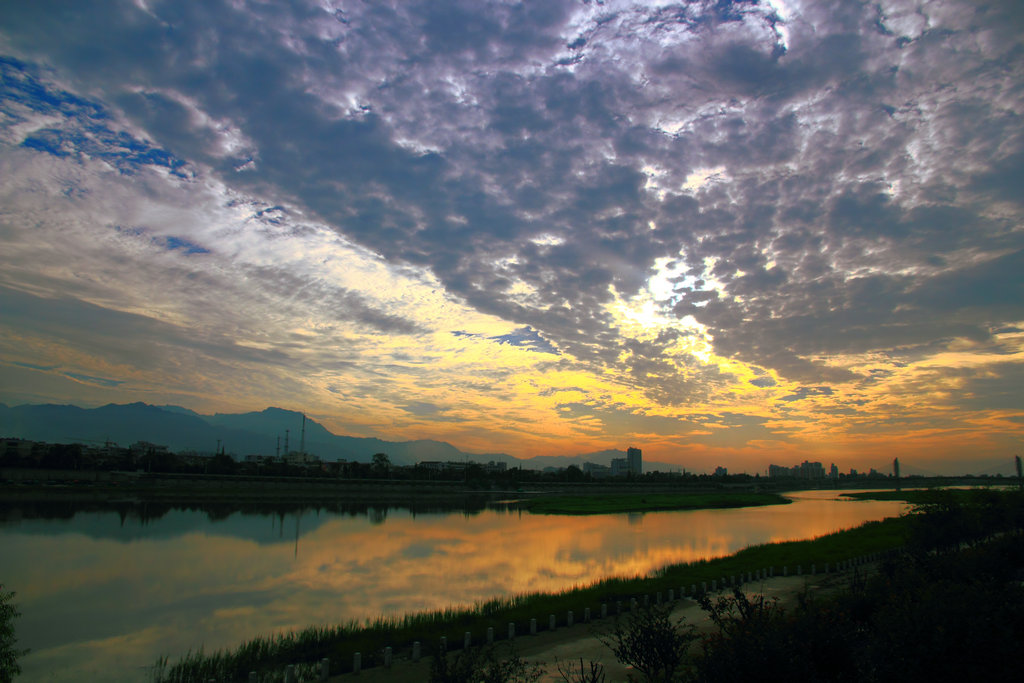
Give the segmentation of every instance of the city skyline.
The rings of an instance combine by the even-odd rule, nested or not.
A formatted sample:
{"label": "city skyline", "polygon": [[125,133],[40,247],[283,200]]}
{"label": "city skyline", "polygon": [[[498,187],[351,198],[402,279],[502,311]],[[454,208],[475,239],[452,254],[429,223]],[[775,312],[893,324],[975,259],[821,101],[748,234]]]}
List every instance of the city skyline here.
{"label": "city skyline", "polygon": [[0,403],[177,404],[201,413],[258,411],[273,405],[306,413],[335,433],[394,440],[435,439],[477,453],[504,452],[521,457],[642,446],[645,459],[708,470],[763,471],[774,462],[825,461],[859,468],[899,460],[908,473],[985,471],[1024,451],[1024,210],[1019,190],[1024,182],[1024,58],[1019,49],[1024,11],[1016,2],[721,2],[355,3],[306,0],[290,3],[121,1],[6,3],[0,18]]}

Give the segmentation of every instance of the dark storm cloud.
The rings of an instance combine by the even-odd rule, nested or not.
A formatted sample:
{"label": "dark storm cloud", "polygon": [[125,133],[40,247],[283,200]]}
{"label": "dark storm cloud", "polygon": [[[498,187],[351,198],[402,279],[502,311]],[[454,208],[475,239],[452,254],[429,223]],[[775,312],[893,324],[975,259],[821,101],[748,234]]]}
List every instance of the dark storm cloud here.
{"label": "dark storm cloud", "polygon": [[[143,3],[8,3],[0,11],[0,26],[20,58],[50,67],[64,80],[118,108],[154,140],[153,149],[211,168],[233,186],[303,206],[349,238],[387,258],[429,268],[449,292],[481,311],[503,317],[551,346],[600,368],[619,363],[661,403],[702,398],[713,371],[673,368],[662,358],[673,338],[624,345],[607,307],[615,291],[626,297],[641,292],[658,259],[683,259],[691,276],[664,305],[707,326],[718,352],[807,383],[847,381],[853,374],[821,362],[822,355],[892,350],[958,338],[981,339],[994,327],[1023,319],[1020,183],[1024,170],[1020,117],[1024,55],[1018,45],[1022,14],[1012,4],[937,3],[931,29],[906,29],[898,6],[856,2],[811,4],[789,19],[758,3],[686,3],[658,10],[570,3],[338,3],[328,12],[318,3],[153,2]],[[305,294],[381,330],[412,331],[408,323],[371,310],[351,295],[314,291]],[[87,148],[87,142],[41,131],[32,138],[40,151]],[[692,191],[680,189],[694,170],[720,168],[724,176]],[[302,289],[277,274],[261,273],[265,286]]]}

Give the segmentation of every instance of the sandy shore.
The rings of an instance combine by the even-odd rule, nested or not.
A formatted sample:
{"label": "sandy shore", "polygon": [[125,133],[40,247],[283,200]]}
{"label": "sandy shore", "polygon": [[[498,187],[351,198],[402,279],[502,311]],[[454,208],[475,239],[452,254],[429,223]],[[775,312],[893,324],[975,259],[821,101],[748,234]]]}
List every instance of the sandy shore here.
{"label": "sandy shore", "polygon": [[[600,661],[604,666],[608,683],[626,682],[629,669],[616,661],[610,650],[597,637],[614,627],[614,618],[604,620],[595,620],[588,624],[577,624],[570,628],[562,627],[553,632],[544,631],[535,636],[518,636],[512,645],[520,657],[529,662],[542,666],[545,672],[541,683],[563,683],[558,671],[559,662],[576,661]],[[811,576],[774,577],[743,585],[748,596],[763,595],[769,598],[778,598],[782,605],[795,604],[797,596],[805,589],[818,593],[839,589],[847,584],[851,571]],[[429,678],[430,657],[424,657],[418,662],[396,659],[391,668],[376,667],[364,670],[358,674],[348,674],[331,677],[331,681],[355,683],[426,683]],[[713,627],[706,614],[693,599],[677,600],[672,613],[673,618],[683,618],[705,632]],[[499,652],[505,652],[510,645],[506,640],[495,645]],[[867,567],[857,568],[863,573]]]}

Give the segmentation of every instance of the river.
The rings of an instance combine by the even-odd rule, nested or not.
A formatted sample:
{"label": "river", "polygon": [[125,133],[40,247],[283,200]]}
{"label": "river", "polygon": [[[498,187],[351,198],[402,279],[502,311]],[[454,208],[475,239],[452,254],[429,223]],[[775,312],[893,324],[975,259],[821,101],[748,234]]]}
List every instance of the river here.
{"label": "river", "polygon": [[425,513],[401,508],[378,507],[353,511],[314,509],[280,511],[126,508],[48,510],[9,504],[0,507],[0,583],[17,593],[14,601],[22,615],[16,623],[19,645],[33,651],[21,660],[24,681],[145,681],[158,656],[169,655],[172,661],[190,650],[230,648],[251,637],[303,627],[470,604],[498,596],[535,591],[555,591],[607,577],[646,574],[664,565],[726,555],[753,544],[809,538],[898,514],[906,507],[898,502],[837,500],[837,491],[805,491],[791,494],[793,504],[755,508],[606,515],[580,517],[536,515],[503,509]]}

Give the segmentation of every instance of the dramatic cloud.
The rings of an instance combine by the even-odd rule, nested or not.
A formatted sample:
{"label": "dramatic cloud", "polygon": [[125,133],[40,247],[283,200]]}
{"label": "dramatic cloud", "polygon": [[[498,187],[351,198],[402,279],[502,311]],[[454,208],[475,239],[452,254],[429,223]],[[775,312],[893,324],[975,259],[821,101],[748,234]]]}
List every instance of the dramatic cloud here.
{"label": "dramatic cloud", "polygon": [[303,407],[339,430],[393,438],[440,437],[467,448],[531,455],[642,445],[650,456],[700,469],[718,463],[749,470],[810,455],[862,468],[900,455],[945,460],[1006,456],[1023,431],[1018,377],[1024,360],[1024,125],[1024,10],[1012,1],[759,2],[292,2],[9,2],[0,7],[0,305],[2,400],[179,400],[196,409]]}

